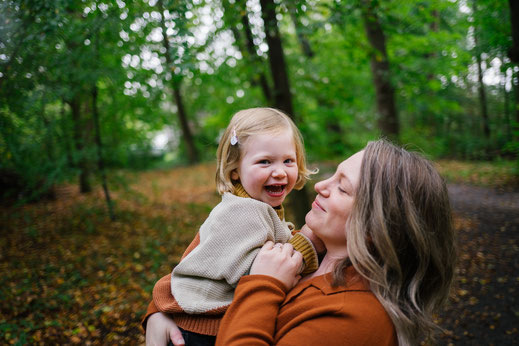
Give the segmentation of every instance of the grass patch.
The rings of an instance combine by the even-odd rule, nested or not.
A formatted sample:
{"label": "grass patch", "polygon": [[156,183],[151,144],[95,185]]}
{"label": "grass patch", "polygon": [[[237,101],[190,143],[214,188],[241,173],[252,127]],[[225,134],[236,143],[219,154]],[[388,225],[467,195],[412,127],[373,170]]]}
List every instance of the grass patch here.
{"label": "grass patch", "polygon": [[438,170],[447,181],[451,183],[459,183],[503,189],[519,189],[519,173],[517,169],[517,163],[514,161],[499,161],[491,162],[469,161],[439,160],[435,162]]}

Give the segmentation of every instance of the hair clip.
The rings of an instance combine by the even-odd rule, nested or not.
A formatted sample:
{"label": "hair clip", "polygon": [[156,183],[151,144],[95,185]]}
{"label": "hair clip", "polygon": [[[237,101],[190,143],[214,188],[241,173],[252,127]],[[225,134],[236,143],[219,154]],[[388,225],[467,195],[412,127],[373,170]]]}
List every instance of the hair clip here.
{"label": "hair clip", "polygon": [[235,145],[238,143],[238,138],[236,134],[236,130],[234,129],[233,128],[232,138],[231,136],[230,144],[234,146]]}

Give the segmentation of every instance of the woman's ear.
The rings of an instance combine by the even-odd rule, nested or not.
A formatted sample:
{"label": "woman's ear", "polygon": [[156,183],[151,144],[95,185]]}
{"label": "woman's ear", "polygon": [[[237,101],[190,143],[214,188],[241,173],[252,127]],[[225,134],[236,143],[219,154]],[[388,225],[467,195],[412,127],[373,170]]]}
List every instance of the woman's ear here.
{"label": "woman's ear", "polygon": [[238,181],[239,179],[239,175],[237,169],[234,169],[231,173],[231,179],[235,181]]}

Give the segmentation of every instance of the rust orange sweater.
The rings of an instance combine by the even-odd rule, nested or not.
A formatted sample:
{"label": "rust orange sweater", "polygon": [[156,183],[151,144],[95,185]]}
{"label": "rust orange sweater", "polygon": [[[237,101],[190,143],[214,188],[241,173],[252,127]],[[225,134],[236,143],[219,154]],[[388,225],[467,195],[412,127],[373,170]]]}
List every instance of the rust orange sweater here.
{"label": "rust orange sweater", "polygon": [[301,283],[288,292],[281,282],[271,277],[260,275],[243,276],[236,289],[234,299],[223,319],[218,332],[216,345],[378,345],[398,345],[397,336],[390,318],[382,306],[353,268],[349,267],[347,271],[347,282],[345,286],[331,287],[331,274],[318,276]]}

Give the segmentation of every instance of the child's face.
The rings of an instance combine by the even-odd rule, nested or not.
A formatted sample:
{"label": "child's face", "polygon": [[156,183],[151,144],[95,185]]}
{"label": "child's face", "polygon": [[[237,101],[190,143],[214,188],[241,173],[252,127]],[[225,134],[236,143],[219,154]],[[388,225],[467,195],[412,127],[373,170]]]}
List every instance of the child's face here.
{"label": "child's face", "polygon": [[255,135],[250,137],[243,146],[243,153],[237,170],[233,171],[231,176],[233,180],[239,180],[246,191],[253,198],[264,202],[274,207],[281,205],[287,195],[293,188],[298,176],[298,168],[296,158],[296,151],[292,131],[285,131],[279,134],[275,134]]}

